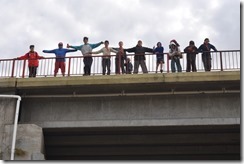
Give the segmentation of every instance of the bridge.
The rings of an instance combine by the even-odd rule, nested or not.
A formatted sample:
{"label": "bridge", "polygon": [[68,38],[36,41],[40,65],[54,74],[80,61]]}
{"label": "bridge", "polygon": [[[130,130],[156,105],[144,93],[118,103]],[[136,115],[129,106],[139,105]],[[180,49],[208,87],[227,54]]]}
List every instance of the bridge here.
{"label": "bridge", "polygon": [[[16,94],[22,97],[18,126],[15,156],[15,160],[104,160],[225,160],[240,160],[240,64],[233,64],[234,60],[238,60],[235,52],[227,52],[232,56],[230,61],[222,57],[223,62],[213,62],[213,72],[203,72],[202,66],[198,65],[198,72],[167,73],[167,70],[162,74],[156,74],[148,63],[150,74],[131,74],[103,76],[96,72],[91,76],[78,76],[70,70],[66,77],[56,77],[39,72],[39,78],[25,78],[28,74],[22,70],[17,74],[10,70],[10,77],[0,78],[0,94]],[[2,159],[9,160],[15,107],[17,101],[9,98],[0,98],[0,125],[1,135],[0,135]],[[222,61],[217,57],[215,61]],[[165,67],[168,68],[166,59]]]}

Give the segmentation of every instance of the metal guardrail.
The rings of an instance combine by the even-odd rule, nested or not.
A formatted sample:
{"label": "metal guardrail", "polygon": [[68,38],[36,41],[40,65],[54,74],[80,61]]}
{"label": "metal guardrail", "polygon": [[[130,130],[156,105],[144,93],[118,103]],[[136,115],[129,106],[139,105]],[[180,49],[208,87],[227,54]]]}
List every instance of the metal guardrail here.
{"label": "metal guardrail", "polygon": [[[233,71],[240,70],[240,50],[230,50],[228,51],[223,51],[211,52],[212,59],[211,64],[212,62],[212,67],[211,71]],[[29,74],[28,65],[28,60],[6,59],[2,59],[0,62],[0,78],[27,78]],[[83,56],[73,56],[69,57],[66,57],[66,69],[65,76],[82,76],[84,73],[84,69]],[[54,77],[54,71],[56,57],[48,57],[50,58],[40,59],[39,62],[39,66],[37,72],[37,77]],[[93,56],[93,63],[91,69],[91,76],[102,75],[102,55],[98,56]],[[146,65],[149,73],[156,73],[156,54],[146,54]],[[167,52],[164,55],[163,73],[171,73],[170,62]],[[202,61],[202,56],[200,52],[196,57],[197,72],[205,72],[204,67]],[[183,53],[183,58],[180,60],[181,64],[183,73],[186,71],[186,65],[187,61],[185,52]],[[111,55],[111,75],[115,75],[115,55]],[[131,59],[131,63],[134,65],[134,54],[127,54],[127,57]],[[60,69],[57,76],[61,76],[61,71]],[[139,74],[143,73],[139,66]]]}

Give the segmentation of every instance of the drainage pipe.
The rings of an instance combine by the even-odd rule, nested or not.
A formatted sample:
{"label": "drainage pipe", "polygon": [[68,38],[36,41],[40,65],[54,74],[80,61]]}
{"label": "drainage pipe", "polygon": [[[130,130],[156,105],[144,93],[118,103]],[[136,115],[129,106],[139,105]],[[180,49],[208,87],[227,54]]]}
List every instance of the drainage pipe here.
{"label": "drainage pipe", "polygon": [[1,97],[4,98],[16,98],[17,100],[16,108],[15,113],[14,125],[13,132],[12,144],[11,151],[11,160],[14,160],[15,146],[16,142],[17,128],[19,113],[19,109],[20,105],[21,97],[17,95],[0,95],[0,99]]}

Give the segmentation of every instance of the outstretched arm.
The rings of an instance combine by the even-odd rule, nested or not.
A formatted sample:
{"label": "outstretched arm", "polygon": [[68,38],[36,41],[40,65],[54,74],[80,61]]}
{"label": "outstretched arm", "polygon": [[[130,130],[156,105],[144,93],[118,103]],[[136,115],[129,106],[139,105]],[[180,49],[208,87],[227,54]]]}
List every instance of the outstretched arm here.
{"label": "outstretched arm", "polygon": [[20,57],[17,57],[17,59],[21,60],[28,59],[28,53],[26,53],[26,54]]}
{"label": "outstretched arm", "polygon": [[72,52],[76,52],[77,50],[78,49],[69,50],[71,49],[66,49],[66,53]]}
{"label": "outstretched arm", "polygon": [[128,49],[124,49],[124,51],[129,52],[135,52],[135,47]]}
{"label": "outstretched arm", "polygon": [[55,53],[55,50],[43,50],[43,53]]}
{"label": "outstretched arm", "polygon": [[104,43],[102,41],[96,44],[88,44],[90,45],[92,49],[94,49],[98,47],[102,44]]}

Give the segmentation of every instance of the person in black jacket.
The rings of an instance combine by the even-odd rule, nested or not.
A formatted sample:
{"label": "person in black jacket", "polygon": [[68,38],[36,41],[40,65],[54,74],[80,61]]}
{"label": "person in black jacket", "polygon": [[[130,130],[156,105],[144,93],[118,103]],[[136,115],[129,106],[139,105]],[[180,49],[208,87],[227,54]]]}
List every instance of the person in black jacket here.
{"label": "person in black jacket", "polygon": [[217,49],[213,45],[208,42],[210,42],[208,38],[207,37],[204,41],[204,45],[203,43],[198,49],[199,52],[202,52],[202,60],[204,65],[205,71],[211,71],[211,54],[210,52],[212,48],[216,53]]}
{"label": "person in black jacket", "polygon": [[198,50],[196,46],[195,45],[194,41],[190,41],[189,43],[189,47],[188,45],[184,50],[185,53],[187,53],[187,65],[186,72],[197,72],[196,65],[196,55],[198,54]]}
{"label": "person in black jacket", "polygon": [[151,49],[146,47],[142,47],[142,42],[143,41],[139,40],[137,46],[129,49],[125,49],[125,51],[129,52],[133,52],[135,53],[134,60],[134,74],[138,74],[138,69],[140,64],[143,72],[144,73],[148,73],[147,67],[145,61],[146,60],[145,56],[145,52],[153,52],[153,49]]}

